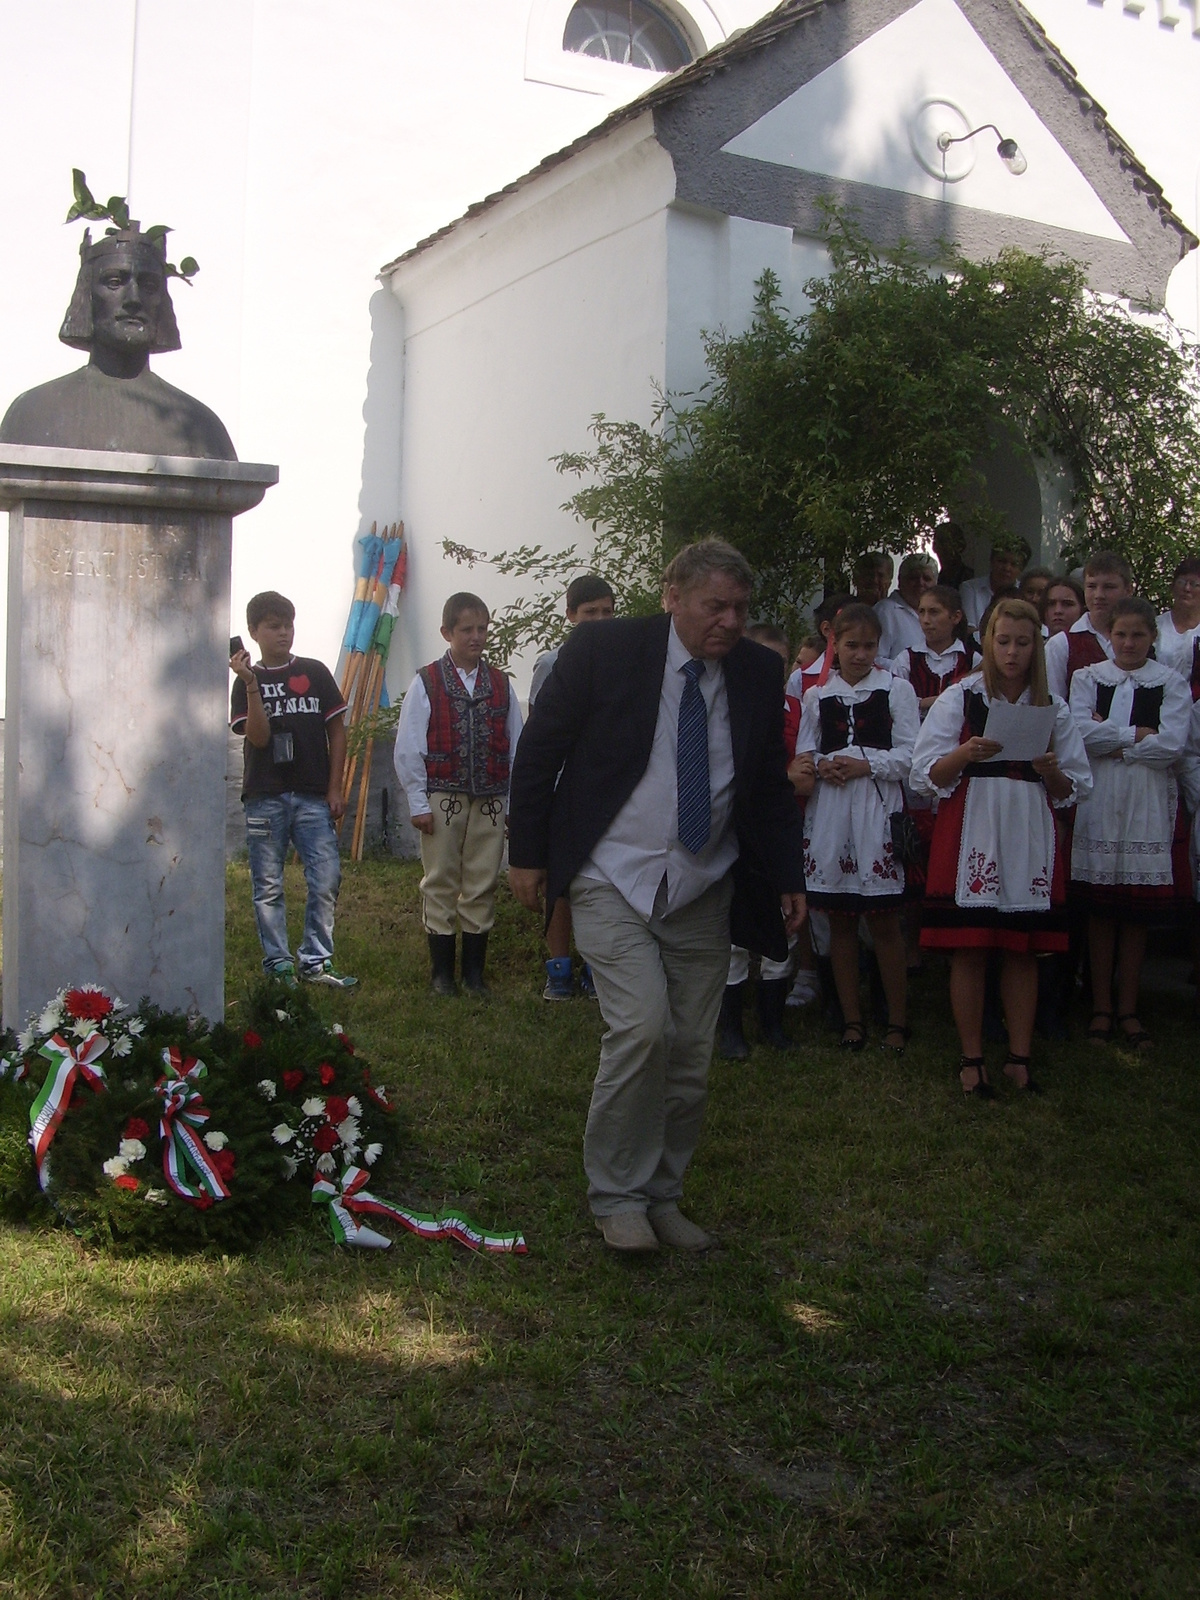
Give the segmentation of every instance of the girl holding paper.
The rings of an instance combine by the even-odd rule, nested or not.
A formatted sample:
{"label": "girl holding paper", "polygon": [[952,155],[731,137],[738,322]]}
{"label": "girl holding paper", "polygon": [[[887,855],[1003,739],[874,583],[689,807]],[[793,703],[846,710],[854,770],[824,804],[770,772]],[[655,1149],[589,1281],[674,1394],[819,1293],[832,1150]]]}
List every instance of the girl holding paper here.
{"label": "girl holding paper", "polygon": [[1117,969],[1116,1022],[1127,1044],[1142,1050],[1152,1045],[1138,1017],[1138,993],[1149,925],[1171,917],[1176,905],[1172,852],[1178,795],[1171,769],[1183,754],[1188,736],[1192,705],[1189,687],[1178,671],[1149,658],[1159,622],[1148,601],[1132,597],[1117,601],[1113,608],[1110,639],[1114,659],[1077,670],[1071,682],[1070,707],[1082,736],[1092,768],[1093,792],[1077,813],[1071,857],[1071,890],[1087,915],[1094,1014],[1087,1037],[1101,1043],[1113,1038],[1113,977]]}
{"label": "girl holding paper", "polygon": [[[1005,1072],[1021,1090],[1037,1090],[1028,1070],[1037,998],[1037,954],[1067,949],[1066,870],[1053,812],[1077,803],[1091,791],[1092,781],[1083,741],[1066,704],[1047,690],[1040,617],[1026,601],[1003,598],[996,603],[983,642],[982,669],[944,691],[927,716],[914,748],[910,787],[939,801],[927,879],[922,946],[951,950],[951,1002],[963,1052],[958,1073],[965,1093],[992,1096],[983,1055],[982,1032],[986,967],[990,950],[1003,953],[1000,984],[1009,1041]],[[1047,753],[1013,761],[1003,760],[1004,745],[984,734],[990,706],[1054,708]]]}

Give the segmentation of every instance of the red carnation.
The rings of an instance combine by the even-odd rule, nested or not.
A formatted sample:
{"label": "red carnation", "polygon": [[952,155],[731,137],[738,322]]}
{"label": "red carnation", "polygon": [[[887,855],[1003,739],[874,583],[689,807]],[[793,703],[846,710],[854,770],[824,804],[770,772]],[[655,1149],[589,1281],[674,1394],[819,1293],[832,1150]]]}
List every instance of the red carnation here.
{"label": "red carnation", "polygon": [[230,1184],[234,1176],[236,1161],[235,1153],[227,1148],[209,1153],[209,1159],[211,1164],[226,1185]]}
{"label": "red carnation", "polygon": [[66,992],[64,1002],[69,1013],[76,1020],[100,1021],[114,1011],[113,1001],[101,991],[73,989]]}
{"label": "red carnation", "polygon": [[319,1076],[322,1087],[327,1087],[332,1084],[336,1076],[336,1071],[328,1062],[322,1062],[319,1067]]}
{"label": "red carnation", "polygon": [[134,1177],[127,1174],[117,1176],[114,1181],[116,1187],[130,1191],[136,1191],[139,1186],[138,1180]]}
{"label": "red carnation", "polygon": [[346,1051],[352,1055],[355,1053],[355,1048],[352,1040],[344,1033],[338,1035],[340,1042]]}
{"label": "red carnation", "polygon": [[345,1120],[350,1114],[350,1107],[347,1099],[340,1096],[332,1096],[326,1099],[325,1105],[326,1115],[331,1123],[336,1126]]}
{"label": "red carnation", "polygon": [[131,1117],[125,1127],[123,1137],[127,1139],[135,1139],[143,1141],[150,1136],[150,1128],[148,1123],[140,1117]]}
{"label": "red carnation", "polygon": [[299,1088],[303,1081],[304,1077],[303,1071],[298,1069],[287,1069],[282,1074],[282,1080],[284,1088],[287,1093],[293,1093]]}
{"label": "red carnation", "polygon": [[252,1030],[247,1030],[243,1035],[242,1041],[244,1046],[248,1049],[252,1050],[260,1048],[263,1042],[262,1037]]}
{"label": "red carnation", "polygon": [[322,1154],[330,1152],[339,1142],[339,1137],[334,1127],[327,1123],[317,1130],[313,1138],[313,1147],[317,1152]]}
{"label": "red carnation", "polygon": [[211,1196],[205,1192],[201,1192],[200,1194],[194,1197],[185,1197],[191,1205],[198,1209],[203,1210],[211,1208],[214,1202]]}

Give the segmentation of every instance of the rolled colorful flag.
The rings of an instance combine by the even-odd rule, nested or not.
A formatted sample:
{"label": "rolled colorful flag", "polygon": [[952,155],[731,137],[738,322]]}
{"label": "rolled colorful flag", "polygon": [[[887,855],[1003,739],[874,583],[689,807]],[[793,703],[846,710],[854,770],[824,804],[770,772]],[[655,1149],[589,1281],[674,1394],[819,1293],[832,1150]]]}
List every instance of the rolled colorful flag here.
{"label": "rolled colorful flag", "polygon": [[373,526],[370,534],[360,536],[356,541],[359,551],[356,567],[356,581],[354,593],[342,646],[343,652],[350,653],[354,651],[363,609],[370,595],[373,576],[382,550],[382,541],[376,534]]}

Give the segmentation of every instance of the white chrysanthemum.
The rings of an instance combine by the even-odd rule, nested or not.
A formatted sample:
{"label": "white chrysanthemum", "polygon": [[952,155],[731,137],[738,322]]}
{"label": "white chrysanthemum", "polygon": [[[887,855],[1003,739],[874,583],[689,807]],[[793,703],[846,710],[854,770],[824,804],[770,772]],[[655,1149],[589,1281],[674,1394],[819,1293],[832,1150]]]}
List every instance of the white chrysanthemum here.
{"label": "white chrysanthemum", "polygon": [[360,1130],[359,1122],[354,1117],[349,1117],[337,1126],[337,1131],[342,1143],[348,1146],[357,1142]]}
{"label": "white chrysanthemum", "polygon": [[112,1041],[110,1045],[110,1052],[113,1057],[122,1058],[129,1055],[132,1049],[132,1040],[126,1035],[121,1035]]}
{"label": "white chrysanthemum", "polygon": [[282,1159],[284,1168],[285,1180],[289,1180],[295,1177],[299,1169],[299,1164],[292,1156],[284,1155]]}
{"label": "white chrysanthemum", "polygon": [[203,1134],[203,1142],[209,1149],[215,1152],[224,1149],[228,1143],[228,1138],[225,1133],[218,1131],[211,1131]]}
{"label": "white chrysanthemum", "polygon": [[153,1188],[146,1191],[143,1198],[148,1202],[161,1206],[166,1206],[169,1202],[169,1198],[167,1192],[160,1188]]}
{"label": "white chrysanthemum", "polygon": [[29,1052],[35,1047],[36,1035],[34,1030],[30,1025],[17,1035],[18,1048],[23,1055]]}
{"label": "white chrysanthemum", "polygon": [[324,1153],[319,1156],[315,1164],[316,1170],[325,1173],[330,1173],[334,1171],[336,1167],[336,1163],[331,1153]]}
{"label": "white chrysanthemum", "polygon": [[279,1123],[272,1131],[272,1137],[275,1142],[281,1145],[291,1142],[294,1137],[294,1130],[284,1123]]}
{"label": "white chrysanthemum", "polygon": [[348,1097],[347,1102],[351,1115],[356,1118],[361,1118],[362,1114],[362,1106],[360,1101],[357,1096],[352,1095]]}
{"label": "white chrysanthemum", "polygon": [[383,1152],[383,1144],[374,1142],[367,1145],[363,1153],[363,1159],[368,1166],[372,1166]]}
{"label": "white chrysanthemum", "polygon": [[127,1091],[133,1091],[137,1090],[139,1086],[136,1079],[132,1078],[125,1080],[125,1087]]}
{"label": "white chrysanthemum", "polygon": [[57,1002],[50,1002],[42,1012],[37,1023],[37,1031],[41,1033],[51,1033],[57,1030],[62,1020],[61,1008]]}
{"label": "white chrysanthemum", "polygon": [[129,1033],[137,1038],[144,1032],[145,1024],[141,1018],[135,1016],[130,1018],[127,1025]]}
{"label": "white chrysanthemum", "polygon": [[309,1097],[302,1104],[301,1110],[306,1117],[319,1117],[324,1115],[325,1107],[324,1100],[316,1097]]}
{"label": "white chrysanthemum", "polygon": [[90,1038],[92,1034],[98,1031],[95,1022],[89,1019],[83,1018],[75,1020],[72,1024],[71,1030],[81,1041]]}
{"label": "white chrysanthemum", "polygon": [[129,1163],[126,1158],[120,1156],[111,1158],[103,1163],[103,1172],[113,1180],[127,1173]]}
{"label": "white chrysanthemum", "polygon": [[275,1009],[275,1015],[278,1021],[282,1023],[285,1023],[289,1021],[289,1013],[283,1009]]}
{"label": "white chrysanthemum", "polygon": [[125,1138],[120,1141],[119,1148],[119,1157],[128,1162],[138,1161],[144,1158],[148,1152],[145,1145],[140,1139],[132,1138]]}
{"label": "white chrysanthemum", "polygon": [[331,1024],[331,1031],[338,1036],[344,1036],[345,1031],[343,1027],[340,1023],[335,1022]]}
{"label": "white chrysanthemum", "polygon": [[272,1101],[276,1098],[277,1088],[275,1082],[269,1079],[260,1080],[257,1086],[258,1090],[266,1100]]}

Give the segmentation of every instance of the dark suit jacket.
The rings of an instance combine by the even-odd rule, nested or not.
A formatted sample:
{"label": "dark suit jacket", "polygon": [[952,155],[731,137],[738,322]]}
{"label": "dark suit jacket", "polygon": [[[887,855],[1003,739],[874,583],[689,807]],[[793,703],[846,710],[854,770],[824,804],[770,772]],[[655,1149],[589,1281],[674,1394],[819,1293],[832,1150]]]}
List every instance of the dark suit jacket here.
{"label": "dark suit jacket", "polygon": [[[509,862],[515,867],[548,869],[547,909],[565,892],[633,791],[648,765],[657,720],[671,619],[666,615],[581,624],[570,633],[522,731],[512,770],[509,824]],[[743,638],[723,660],[735,774],[733,820],[739,846],[731,924],[732,941],[779,960],[787,954],[779,894],[804,890],[801,816],[789,779],[782,730],[784,677],[779,655]]]}

